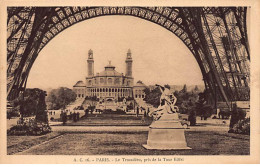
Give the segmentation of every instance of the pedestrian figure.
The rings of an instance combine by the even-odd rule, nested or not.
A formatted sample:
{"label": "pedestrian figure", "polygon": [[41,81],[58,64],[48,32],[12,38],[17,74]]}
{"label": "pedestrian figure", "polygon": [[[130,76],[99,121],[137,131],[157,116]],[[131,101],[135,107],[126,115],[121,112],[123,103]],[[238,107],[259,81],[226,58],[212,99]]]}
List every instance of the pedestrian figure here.
{"label": "pedestrian figure", "polygon": [[147,115],[146,110],[144,110],[144,119]]}
{"label": "pedestrian figure", "polygon": [[65,125],[67,121],[67,115],[65,111],[63,114],[62,112],[62,119],[63,125]]}
{"label": "pedestrian figure", "polygon": [[139,107],[137,107],[136,115],[138,118],[139,114]]}
{"label": "pedestrian figure", "polygon": [[147,114],[145,109],[144,112],[142,119],[142,122],[145,123],[146,122],[146,118]]}
{"label": "pedestrian figure", "polygon": [[76,118],[76,113],[74,111],[73,116],[73,121],[76,122],[77,121]]}
{"label": "pedestrian figure", "polygon": [[79,121],[79,116],[80,116],[79,112],[77,112],[76,117],[77,121]]}
{"label": "pedestrian figure", "polygon": [[63,119],[63,111],[61,109],[60,118],[61,122]]}
{"label": "pedestrian figure", "polygon": [[85,116],[87,119],[88,115],[88,111],[89,113],[88,107],[85,111]]}
{"label": "pedestrian figure", "polygon": [[149,107],[148,107],[146,115],[149,115],[150,111]]}

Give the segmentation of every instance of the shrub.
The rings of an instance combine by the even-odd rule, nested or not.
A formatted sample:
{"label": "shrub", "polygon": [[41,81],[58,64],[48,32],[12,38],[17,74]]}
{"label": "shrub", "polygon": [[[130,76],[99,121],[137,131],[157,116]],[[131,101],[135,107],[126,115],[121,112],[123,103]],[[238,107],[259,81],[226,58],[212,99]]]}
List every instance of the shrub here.
{"label": "shrub", "polygon": [[232,127],[229,131],[229,133],[233,133],[242,134],[250,135],[250,118],[247,118],[243,120],[239,120],[235,125],[234,123],[233,129]]}
{"label": "shrub", "polygon": [[131,105],[127,105],[127,110],[131,110],[135,108],[133,107],[132,103],[129,104]]}
{"label": "shrub", "polygon": [[246,115],[246,111],[240,108],[234,107],[232,112],[231,113],[230,128],[232,129],[236,123],[237,124],[239,121],[244,120],[245,120]]}
{"label": "shrub", "polygon": [[105,109],[107,110],[103,110],[103,114],[126,114],[123,110],[119,109],[115,110],[117,111],[113,111],[110,109]]}
{"label": "shrub", "polygon": [[215,116],[213,116],[212,119],[217,119],[217,117]]}
{"label": "shrub", "polygon": [[218,115],[220,117],[218,118],[225,119],[229,119],[229,118],[231,114],[232,113],[228,110],[221,109]]}

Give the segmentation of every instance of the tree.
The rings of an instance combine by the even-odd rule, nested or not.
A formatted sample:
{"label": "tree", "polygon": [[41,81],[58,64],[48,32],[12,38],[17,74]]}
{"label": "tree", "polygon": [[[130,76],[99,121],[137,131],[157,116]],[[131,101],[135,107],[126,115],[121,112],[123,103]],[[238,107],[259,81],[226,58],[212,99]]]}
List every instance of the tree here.
{"label": "tree", "polygon": [[36,88],[32,89],[26,89],[24,93],[23,97],[21,96],[14,100],[13,102],[15,110],[18,110],[20,113],[22,117],[27,116],[36,116],[36,120],[39,121],[47,122],[48,121],[47,118],[46,105],[45,100],[46,92],[40,89]]}
{"label": "tree", "polygon": [[203,93],[199,93],[199,99],[196,104],[196,109],[197,115],[201,116],[201,120],[203,117],[204,119],[205,120],[212,115],[213,111],[213,110],[212,106],[207,104],[207,94],[205,90]]}
{"label": "tree", "polygon": [[59,87],[61,88],[51,90],[47,97],[47,102],[51,103],[50,109],[55,109],[53,110],[61,109],[65,109],[67,105],[76,100],[76,95],[71,89],[64,87]]}
{"label": "tree", "polygon": [[48,115],[46,110],[46,106],[45,99],[46,93],[45,91],[41,91],[39,94],[38,99],[38,103],[37,107],[36,118],[35,116],[36,121],[48,122]]}
{"label": "tree", "polygon": [[146,88],[144,91],[146,95],[144,99],[144,101],[147,101],[145,102],[154,106],[154,107],[158,107],[160,104],[160,98],[162,93],[161,92],[159,88],[157,87],[151,91],[149,90],[151,89]]}
{"label": "tree", "polygon": [[187,88],[186,84],[184,84],[183,89],[182,88],[181,92],[186,93],[187,93]]}
{"label": "tree", "polygon": [[146,95],[146,96],[151,93],[151,92],[149,88],[145,88],[144,91],[144,92]]}
{"label": "tree", "polygon": [[55,104],[56,104],[57,97],[54,92],[54,89],[53,92],[49,93],[51,94],[47,96],[47,100],[45,101],[50,102],[50,107],[49,108],[51,109],[55,108]]}
{"label": "tree", "polygon": [[194,92],[199,92],[199,89],[197,85],[195,85]]}
{"label": "tree", "polygon": [[178,91],[176,90],[174,93],[175,97],[176,95],[177,100],[176,104],[179,108],[179,112],[183,114],[187,114],[192,110],[194,110],[195,106],[195,104],[198,98],[198,94],[193,92],[190,92],[186,91],[186,88],[182,89],[184,90]]}

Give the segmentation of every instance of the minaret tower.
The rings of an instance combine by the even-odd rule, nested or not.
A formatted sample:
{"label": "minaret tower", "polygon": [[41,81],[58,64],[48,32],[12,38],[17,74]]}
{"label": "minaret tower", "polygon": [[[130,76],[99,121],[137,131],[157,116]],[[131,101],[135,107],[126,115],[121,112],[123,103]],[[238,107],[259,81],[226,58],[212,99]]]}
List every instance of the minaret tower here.
{"label": "minaret tower", "polygon": [[90,49],[88,53],[88,60],[87,58],[88,68],[87,66],[88,70],[88,77],[93,77],[94,75],[94,64],[93,51]]}
{"label": "minaret tower", "polygon": [[133,61],[131,55],[131,51],[132,50],[128,49],[126,60],[125,59],[126,65],[126,76],[128,77],[132,77],[132,63]]}

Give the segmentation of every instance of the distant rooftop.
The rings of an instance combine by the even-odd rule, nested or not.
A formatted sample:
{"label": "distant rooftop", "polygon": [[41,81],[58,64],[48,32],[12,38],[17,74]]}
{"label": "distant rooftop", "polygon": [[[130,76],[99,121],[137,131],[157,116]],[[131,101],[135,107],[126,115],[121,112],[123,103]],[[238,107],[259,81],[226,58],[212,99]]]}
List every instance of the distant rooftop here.
{"label": "distant rooftop", "polygon": [[140,80],[138,81],[137,82],[134,86],[135,87],[148,87]]}
{"label": "distant rooftop", "polygon": [[77,83],[72,87],[85,87],[85,85],[83,81],[77,81]]}

